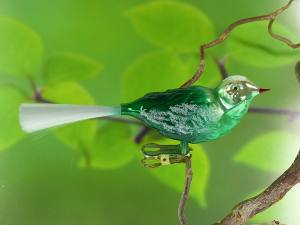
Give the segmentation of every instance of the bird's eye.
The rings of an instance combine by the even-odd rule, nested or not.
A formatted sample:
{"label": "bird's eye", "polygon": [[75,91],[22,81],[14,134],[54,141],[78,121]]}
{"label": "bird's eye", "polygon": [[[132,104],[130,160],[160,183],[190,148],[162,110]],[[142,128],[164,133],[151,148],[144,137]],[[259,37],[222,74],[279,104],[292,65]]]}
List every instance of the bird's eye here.
{"label": "bird's eye", "polygon": [[238,89],[237,85],[236,87],[235,85],[233,88],[234,91],[237,91]]}

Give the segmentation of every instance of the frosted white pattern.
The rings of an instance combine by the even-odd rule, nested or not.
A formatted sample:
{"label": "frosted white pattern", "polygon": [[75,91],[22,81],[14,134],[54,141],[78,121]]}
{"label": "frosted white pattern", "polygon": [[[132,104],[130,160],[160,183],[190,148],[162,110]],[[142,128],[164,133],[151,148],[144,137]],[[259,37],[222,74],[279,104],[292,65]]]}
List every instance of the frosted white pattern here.
{"label": "frosted white pattern", "polygon": [[180,133],[184,135],[187,135],[195,133],[195,131],[200,132],[209,124],[214,123],[220,119],[224,112],[218,104],[214,105],[210,104],[209,106],[203,105],[204,106],[199,106],[195,104],[190,104],[185,103],[172,106],[170,106],[169,110],[165,111],[158,111],[155,109],[146,110],[144,109],[141,110],[141,116],[146,118],[150,122],[159,126],[162,126],[164,130],[166,130],[171,133]]}

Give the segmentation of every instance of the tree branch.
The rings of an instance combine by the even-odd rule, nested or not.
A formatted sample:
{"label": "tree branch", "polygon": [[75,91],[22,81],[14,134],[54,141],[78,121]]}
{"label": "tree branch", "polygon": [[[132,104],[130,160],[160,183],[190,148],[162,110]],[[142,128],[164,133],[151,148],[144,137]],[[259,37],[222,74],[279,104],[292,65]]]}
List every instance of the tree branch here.
{"label": "tree branch", "polygon": [[296,0],[289,0],[289,2],[285,5],[277,10],[269,14],[265,15],[247,18],[241,19],[236,21],[228,26],[220,36],[216,39],[208,43],[201,45],[200,50],[200,62],[198,67],[195,73],[192,78],[185,82],[181,87],[184,88],[189,87],[199,80],[204,71],[205,65],[205,50],[220,44],[221,43],[226,40],[233,30],[237,27],[243,24],[255,22],[260,21],[268,20],[270,21],[269,26],[269,32],[272,37],[287,44],[288,45],[293,48],[297,48],[300,47],[300,44],[294,44],[288,39],[279,35],[274,34],[272,31],[272,26],[277,16],[284,12],[284,11],[290,7],[290,5]]}
{"label": "tree branch", "polygon": [[274,25],[275,19],[276,18],[275,16],[273,20],[272,18],[269,23],[268,28],[269,33],[273,38],[282,42],[288,45],[289,47],[294,48],[298,48],[300,47],[300,43],[296,43],[296,44],[292,42],[292,41],[287,38],[280,35],[274,33],[272,29],[273,23]]}
{"label": "tree branch", "polygon": [[190,186],[191,186],[192,178],[193,174],[191,164],[191,156],[187,156],[185,160],[186,168],[185,176],[186,180],[185,181],[185,185],[183,193],[182,193],[178,209],[178,217],[181,225],[188,225],[188,224],[185,217],[184,212],[185,207],[189,196]]}
{"label": "tree branch", "polygon": [[257,214],[262,212],[270,207],[274,204],[281,200],[287,193],[291,189],[300,182],[300,150],[294,162],[288,170],[287,170],[274,182],[264,191],[256,196],[240,203],[236,206],[234,208],[229,215],[228,215],[221,221],[214,225],[244,225],[247,221],[249,219]]}

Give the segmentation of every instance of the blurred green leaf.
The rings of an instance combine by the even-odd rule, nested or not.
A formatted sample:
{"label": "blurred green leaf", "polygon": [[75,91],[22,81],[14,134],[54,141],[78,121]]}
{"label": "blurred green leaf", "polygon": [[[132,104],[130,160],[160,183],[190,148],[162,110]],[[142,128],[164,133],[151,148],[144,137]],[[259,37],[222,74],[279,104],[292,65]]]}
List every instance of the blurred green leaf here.
{"label": "blurred green leaf", "polygon": [[135,8],[129,11],[128,15],[134,27],[140,35],[148,41],[163,48],[175,50],[179,52],[194,52],[198,51],[200,45],[205,42],[210,41],[214,36],[214,28],[212,23],[206,15],[199,9],[188,4],[174,1],[156,1],[154,2],[146,3]]}
{"label": "blurred green leaf", "polygon": [[299,137],[292,133],[285,131],[275,131],[259,136],[243,147],[242,149],[234,158],[235,161],[266,171],[271,172],[281,172],[287,169],[291,164],[297,153],[298,149],[298,144]]}
{"label": "blurred green leaf", "polygon": [[105,125],[98,129],[94,144],[91,150],[91,162],[90,166],[101,169],[114,169],[119,168],[123,166],[133,159],[139,149],[138,145],[135,144],[132,139],[130,125],[113,122],[110,122],[105,124]]}
{"label": "blurred green leaf", "polygon": [[26,26],[13,19],[8,18],[4,17],[0,17],[0,73],[11,75],[19,75],[23,76],[35,74],[39,68],[43,53],[43,46],[42,42],[40,38],[36,33]]}
{"label": "blurred green leaf", "polygon": [[[276,67],[291,63],[298,59],[299,59],[299,51],[292,49],[285,44],[272,38],[268,32],[268,26],[267,22],[261,22],[257,23],[253,23],[245,24],[235,29],[227,41],[227,46],[228,54],[238,61],[246,64],[251,66],[264,67]],[[279,24],[274,24],[274,32],[275,32],[291,39],[295,37],[287,28]]]}
{"label": "blurred green leaf", "polygon": [[56,103],[73,104],[77,104],[94,105],[95,103],[94,99],[93,99],[85,88],[78,83],[77,82],[67,81],[69,82],[64,82],[57,84],[49,85],[45,87],[42,91],[42,94],[45,99],[52,102]]}
{"label": "blurred green leaf", "polygon": [[[71,148],[83,151],[91,147],[97,130],[97,120],[87,120],[89,121],[75,122],[77,123],[67,125],[63,127],[60,127],[54,130],[55,135],[65,144],[71,147]],[[65,82],[55,85],[48,86],[42,90],[42,96],[49,101],[54,103],[69,104],[75,104],[94,105],[95,103],[93,99],[84,87],[79,84],[75,82]]]}
{"label": "blurred green leaf", "polygon": [[[215,87],[221,82],[222,78],[222,77],[218,68],[214,60],[211,56],[207,55],[206,58],[206,63],[204,72],[201,76],[201,78],[194,84],[196,85],[200,85],[202,86],[214,88]],[[195,57],[188,58],[187,63],[186,61],[189,70],[188,74],[191,76],[195,73],[199,65],[199,56]]]}
{"label": "blurred green leaf", "polygon": [[47,83],[56,83],[64,81],[81,80],[94,77],[101,71],[102,67],[99,63],[87,57],[81,55],[73,54],[62,54],[49,57],[45,63],[44,72]]}
{"label": "blurred green leaf", "polygon": [[24,96],[17,90],[11,87],[2,87],[1,85],[0,92],[0,106],[1,104],[0,113],[1,120],[0,139],[0,150],[7,148],[17,142],[24,134],[21,130],[20,126],[19,125],[19,115],[18,117],[20,104],[24,101]]}
{"label": "blurred green leaf", "polygon": [[[193,180],[190,191],[190,195],[195,199],[200,206],[204,208],[207,207],[206,192],[209,175],[210,167],[210,163],[208,158],[203,148],[199,145],[191,145],[193,150],[192,157]],[[181,193],[183,192],[185,180],[185,164],[173,164],[175,165],[165,166],[160,167],[158,168],[148,170],[164,184],[176,190]],[[172,140],[164,139],[159,141],[155,141],[155,143],[162,144],[178,144],[178,142]]]}
{"label": "blurred green leaf", "polygon": [[146,54],[134,62],[128,69],[123,78],[123,95],[126,101],[135,99],[144,95],[149,92],[160,91],[164,91],[167,89],[177,88],[189,78],[188,73],[188,68],[186,64],[174,53],[169,52],[165,51],[157,51],[150,53]]}

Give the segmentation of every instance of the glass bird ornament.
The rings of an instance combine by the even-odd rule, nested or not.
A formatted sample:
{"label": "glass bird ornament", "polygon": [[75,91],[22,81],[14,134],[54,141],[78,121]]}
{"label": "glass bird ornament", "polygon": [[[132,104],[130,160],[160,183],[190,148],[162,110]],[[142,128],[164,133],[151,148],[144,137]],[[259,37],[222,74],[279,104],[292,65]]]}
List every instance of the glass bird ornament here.
{"label": "glass bird ornament", "polygon": [[120,106],[109,107],[101,106],[88,106],[57,104],[22,104],[20,108],[20,123],[23,130],[27,132],[33,132],[78,121],[108,116],[121,115],[131,116],[141,121],[148,127],[155,129],[162,135],[168,138],[180,141],[180,145],[160,145],[152,143],[143,146],[142,150],[144,154],[143,164],[147,167],[154,167],[176,163],[184,162],[186,157],[192,153],[188,143],[198,143],[210,141],[217,139],[229,132],[238,124],[247,112],[252,101],[255,97],[269,89],[260,88],[243,76],[235,75],[227,78],[222,81],[219,86],[213,89],[201,86],[193,86],[186,88],[180,88],[168,90],[164,92],[157,92],[149,93],[133,102],[121,104]]}

